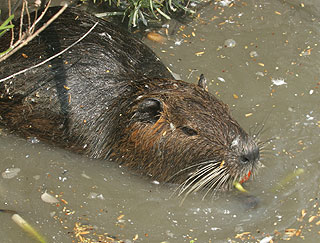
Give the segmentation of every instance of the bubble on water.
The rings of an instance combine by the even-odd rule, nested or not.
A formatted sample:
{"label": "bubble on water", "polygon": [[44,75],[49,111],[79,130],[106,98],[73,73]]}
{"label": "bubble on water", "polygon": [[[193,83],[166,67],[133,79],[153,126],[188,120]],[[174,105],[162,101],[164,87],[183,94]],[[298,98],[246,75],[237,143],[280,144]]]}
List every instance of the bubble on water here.
{"label": "bubble on water", "polygon": [[88,196],[89,199],[96,199],[105,200],[104,196],[101,194],[96,193],[94,192],[90,192]]}
{"label": "bubble on water", "polygon": [[272,80],[271,80],[273,84],[274,85],[279,86],[287,84],[284,80],[283,78],[272,78]]}
{"label": "bubble on water", "polygon": [[221,6],[225,7],[230,5],[230,4],[234,2],[234,0],[222,0],[218,2],[220,6]]}
{"label": "bubble on water", "polygon": [[314,119],[314,117],[313,117],[308,114],[306,116],[306,120],[309,121],[315,120]]}
{"label": "bubble on water", "polygon": [[179,46],[183,43],[183,39],[176,39],[175,43],[174,44],[178,46]]}
{"label": "bubble on water", "polygon": [[94,192],[90,192],[88,196],[89,199],[96,199],[98,194]]}
{"label": "bubble on water", "polygon": [[104,196],[102,194],[98,194],[100,195],[97,195],[97,198],[101,200],[105,200]]}
{"label": "bubble on water", "polygon": [[36,137],[31,137],[27,140],[29,143],[36,144],[40,142],[40,140]]}
{"label": "bubble on water", "polygon": [[42,201],[46,202],[47,203],[53,204],[55,203],[59,203],[59,200],[57,199],[53,196],[46,192],[44,192],[41,196]]}
{"label": "bubble on water", "polygon": [[254,58],[252,57],[258,57],[258,53],[256,51],[252,51],[249,53],[250,57]]}
{"label": "bubble on water", "polygon": [[268,243],[272,241],[273,237],[274,236],[269,236],[264,238],[259,242],[262,243]]}
{"label": "bubble on water", "polygon": [[215,227],[211,227],[212,232],[213,231],[222,230],[221,228]]}
{"label": "bubble on water", "polygon": [[2,177],[5,179],[11,179],[17,176],[18,174],[21,170],[20,168],[8,168],[3,172],[2,173]]}
{"label": "bubble on water", "polygon": [[264,74],[265,73],[258,71],[260,72],[256,72],[257,77],[258,76],[262,76],[263,78]]}
{"label": "bubble on water", "polygon": [[227,39],[224,43],[225,47],[232,48],[236,46],[236,41],[232,39]]}

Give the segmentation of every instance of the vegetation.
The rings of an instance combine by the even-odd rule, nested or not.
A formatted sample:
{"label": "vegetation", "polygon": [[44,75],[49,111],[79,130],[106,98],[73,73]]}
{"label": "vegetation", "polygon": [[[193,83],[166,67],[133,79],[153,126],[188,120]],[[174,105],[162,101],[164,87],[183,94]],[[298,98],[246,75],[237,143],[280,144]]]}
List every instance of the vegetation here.
{"label": "vegetation", "polygon": [[[14,17],[14,15],[10,15],[12,16],[8,16],[10,17],[8,18],[1,24],[0,29],[0,37],[7,31],[10,29],[11,29],[15,26],[12,24],[10,24],[11,21]],[[8,49],[4,51],[5,52],[0,53],[0,57],[5,54],[11,50],[11,48]]]}
{"label": "vegetation", "polygon": [[[19,33],[15,34],[13,29],[14,25],[12,23],[12,19],[14,18],[14,14],[10,14],[10,16],[1,26],[0,30],[2,35],[11,29],[11,39],[9,49],[5,50],[0,53],[0,62],[6,59],[21,48],[26,45],[41,32],[61,14],[68,6],[67,3],[39,29],[35,29],[37,24],[43,17],[50,6],[51,0],[49,0],[48,4],[46,5],[45,9],[43,9],[39,15],[36,8],[36,18],[32,22],[30,15],[28,7],[28,0],[21,0],[22,2],[20,25]],[[21,28],[24,22],[24,18],[26,18],[28,23],[24,29]],[[10,3],[10,0],[7,1]],[[26,16],[24,15],[26,12]]]}
{"label": "vegetation", "polygon": [[[143,23],[146,27],[149,21],[165,19],[169,19],[172,14],[182,13],[186,12],[191,14],[196,13],[189,7],[193,3],[197,3],[199,0],[91,0],[96,4],[104,5],[112,11],[96,15],[101,17],[119,15],[123,16],[123,20],[128,17],[128,24],[129,28],[138,26],[139,23]],[[82,2],[86,2],[90,0],[83,0],[82,0]]]}
{"label": "vegetation", "polygon": [[[92,2],[97,5],[105,5],[108,12],[97,14],[98,17],[111,16],[122,16],[122,21],[128,21],[128,28],[135,27],[142,23],[143,25],[147,26],[150,21],[160,21],[164,19],[169,19],[173,15],[186,13],[193,14],[194,12],[190,7],[192,4],[203,0],[80,0],[84,3],[90,3]],[[41,32],[49,24],[63,12],[63,11],[67,6],[66,4],[60,13],[55,16],[45,25],[37,31],[35,27],[36,25],[46,12],[46,11],[51,4],[51,0],[35,0],[31,1],[25,0],[17,0],[15,6],[11,7],[11,0],[8,0],[9,17],[0,25],[0,38],[7,31],[11,30],[12,39],[11,40],[10,47],[6,50],[1,50],[0,57],[0,63],[25,45]],[[21,16],[27,15],[28,23],[27,27],[23,32],[20,28],[19,38],[15,40],[14,36],[12,20],[15,15],[10,13],[15,13],[17,9],[21,9]],[[37,11],[41,7],[45,7],[45,10],[40,12],[36,20],[31,20],[30,18],[29,7]],[[22,26],[23,18],[22,16],[20,26]]]}

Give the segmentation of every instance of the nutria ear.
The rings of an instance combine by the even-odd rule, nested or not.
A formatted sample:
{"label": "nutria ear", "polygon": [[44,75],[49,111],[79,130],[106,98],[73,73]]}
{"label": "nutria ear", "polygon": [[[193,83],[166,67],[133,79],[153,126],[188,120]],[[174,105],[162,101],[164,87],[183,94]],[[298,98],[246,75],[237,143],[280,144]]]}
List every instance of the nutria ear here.
{"label": "nutria ear", "polygon": [[161,101],[155,98],[146,98],[148,99],[144,99],[140,104],[138,108],[137,116],[138,116],[140,121],[155,122],[158,120],[163,109],[163,106]]}
{"label": "nutria ear", "polygon": [[205,79],[204,74],[201,74],[198,82],[198,86],[202,88],[206,91],[208,91],[208,87],[206,77]]}

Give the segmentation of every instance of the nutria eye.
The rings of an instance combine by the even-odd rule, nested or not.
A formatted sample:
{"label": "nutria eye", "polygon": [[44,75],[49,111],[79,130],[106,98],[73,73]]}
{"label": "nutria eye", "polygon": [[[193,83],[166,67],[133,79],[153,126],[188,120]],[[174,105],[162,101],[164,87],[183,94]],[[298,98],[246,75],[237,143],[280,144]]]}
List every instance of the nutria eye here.
{"label": "nutria eye", "polygon": [[191,136],[197,135],[199,133],[197,131],[189,127],[181,127],[181,129],[186,135]]}

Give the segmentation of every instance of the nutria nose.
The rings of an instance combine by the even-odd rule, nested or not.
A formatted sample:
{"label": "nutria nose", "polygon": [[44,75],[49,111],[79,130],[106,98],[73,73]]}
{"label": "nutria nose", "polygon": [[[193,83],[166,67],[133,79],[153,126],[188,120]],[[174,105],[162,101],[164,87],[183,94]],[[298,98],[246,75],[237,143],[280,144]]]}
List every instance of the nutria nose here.
{"label": "nutria nose", "polygon": [[256,146],[252,148],[244,152],[245,153],[240,156],[240,162],[244,164],[251,162],[255,162],[255,161],[259,160],[260,156],[259,149],[260,148]]}

